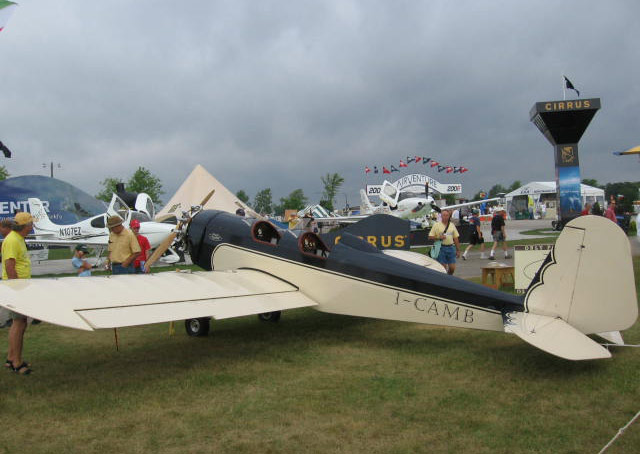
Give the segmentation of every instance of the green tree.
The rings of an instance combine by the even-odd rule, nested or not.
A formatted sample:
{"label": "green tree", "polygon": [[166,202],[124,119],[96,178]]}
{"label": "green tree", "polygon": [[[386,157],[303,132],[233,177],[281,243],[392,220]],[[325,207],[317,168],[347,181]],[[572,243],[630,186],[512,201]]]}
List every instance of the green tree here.
{"label": "green tree", "polygon": [[0,166],[0,181],[5,180],[10,176],[10,175],[8,171],[5,166]]}
{"label": "green tree", "polygon": [[326,205],[321,205],[330,210],[333,211],[334,201],[335,203],[335,198],[341,186],[344,182],[344,178],[336,173],[331,174],[326,174],[326,176],[320,178],[324,186],[323,193],[323,199],[326,203]]}
{"label": "green tree", "polygon": [[116,191],[116,186],[118,183],[122,183],[122,180],[117,178],[107,177],[100,183],[104,189],[98,193],[95,197],[100,200],[107,202],[107,203],[111,201],[113,193],[117,192]]}
{"label": "green tree", "polygon": [[514,191],[522,186],[522,184],[520,180],[515,180],[507,190],[506,192],[508,193]]}
{"label": "green tree", "polygon": [[[161,204],[160,195],[164,194],[161,181],[147,169],[143,167],[139,167],[130,178],[125,187],[126,191],[139,193],[143,192],[149,195],[155,204]],[[116,184],[124,182],[121,178],[107,177],[100,183],[103,188],[95,197],[100,200],[110,202],[112,198],[112,194],[116,192]]]}
{"label": "green tree", "polygon": [[584,178],[586,179],[582,179],[582,183],[586,185],[598,188],[604,189],[604,186],[600,185],[596,179]]}
{"label": "green tree", "polygon": [[159,178],[154,175],[147,169],[143,167],[139,167],[129,180],[125,190],[138,193],[147,193],[155,204],[162,204],[160,197],[164,192],[162,189],[162,184]]}
{"label": "green tree", "polygon": [[500,184],[495,184],[497,185],[492,186],[489,191],[489,198],[492,198],[497,196],[499,195],[497,194],[510,192],[505,187]]}
{"label": "green tree", "polygon": [[249,197],[244,190],[240,189],[236,194],[236,197],[244,203],[246,204],[250,204],[249,203],[250,198]]}
{"label": "green tree", "polygon": [[616,212],[620,214],[633,211],[633,201],[638,199],[640,186],[640,182],[619,182],[617,183],[608,183],[605,187],[605,198],[608,203],[612,195],[617,200]]}
{"label": "green tree", "polygon": [[274,207],[274,213],[279,216],[283,216],[286,209],[293,209],[298,211],[304,208],[307,204],[308,200],[304,193],[302,189],[296,189],[290,193],[287,197],[280,198],[280,204]]}
{"label": "green tree", "polygon": [[271,214],[273,202],[272,201],[272,195],[270,187],[262,190],[257,193],[254,199],[253,208],[257,213],[262,214]]}

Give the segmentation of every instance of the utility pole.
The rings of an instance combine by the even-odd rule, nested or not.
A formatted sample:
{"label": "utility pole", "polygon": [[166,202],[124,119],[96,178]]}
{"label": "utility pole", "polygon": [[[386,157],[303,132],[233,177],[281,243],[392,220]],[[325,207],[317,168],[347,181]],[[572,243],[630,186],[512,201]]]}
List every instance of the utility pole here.
{"label": "utility pole", "polygon": [[[54,176],[53,171],[54,167],[54,163],[52,162],[50,162],[50,177],[53,178]],[[61,168],[61,164],[59,163],[57,163],[57,168],[59,169]],[[46,168],[48,164],[44,163],[42,165],[43,168]]]}

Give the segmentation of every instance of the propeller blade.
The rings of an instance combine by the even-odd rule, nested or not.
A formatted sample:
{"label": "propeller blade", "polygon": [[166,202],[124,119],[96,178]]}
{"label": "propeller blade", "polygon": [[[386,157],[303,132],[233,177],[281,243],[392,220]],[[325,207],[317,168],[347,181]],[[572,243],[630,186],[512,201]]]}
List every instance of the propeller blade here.
{"label": "propeller blade", "polygon": [[[181,220],[178,223],[175,230],[169,234],[165,240],[159,245],[151,256],[145,264],[145,272],[148,272],[150,268],[166,251],[171,245],[177,236],[177,232],[182,230],[181,229],[186,222],[187,224],[191,221],[193,214],[191,214],[187,219]],[[215,192],[215,188],[209,192],[201,202],[199,206],[202,208],[211,198]]]}
{"label": "propeller blade", "polygon": [[209,200],[213,195],[215,193],[215,189],[213,189],[202,201],[200,204],[201,207],[205,207],[204,206]]}
{"label": "propeller blade", "polygon": [[145,272],[148,272],[153,263],[155,263],[164,253],[171,245],[177,236],[177,232],[171,232],[156,249],[149,259],[145,262]]}

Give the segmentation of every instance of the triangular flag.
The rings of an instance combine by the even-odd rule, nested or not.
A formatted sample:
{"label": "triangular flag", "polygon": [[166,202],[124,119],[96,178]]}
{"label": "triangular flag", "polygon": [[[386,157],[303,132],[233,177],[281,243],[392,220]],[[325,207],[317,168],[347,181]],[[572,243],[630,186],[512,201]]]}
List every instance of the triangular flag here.
{"label": "triangular flag", "polygon": [[0,140],[0,152],[1,150],[6,158],[10,158],[11,156],[11,152]]}
{"label": "triangular flag", "polygon": [[422,158],[417,156],[415,158],[415,162],[418,163],[422,160]]}
{"label": "triangular flag", "polygon": [[407,156],[407,164],[409,164],[415,161],[416,160],[412,157]]}
{"label": "triangular flag", "polygon": [[385,167],[383,165],[383,174],[389,174],[392,172],[390,171]]}
{"label": "triangular flag", "polygon": [[365,173],[367,174],[371,172],[371,169],[369,167],[365,166]]}
{"label": "triangular flag", "polygon": [[460,169],[460,173],[463,173],[468,171],[470,169],[464,168],[466,167],[461,167]]}
{"label": "triangular flag", "polygon": [[423,157],[422,156],[423,164],[427,164],[430,160],[431,162],[431,158]]}
{"label": "triangular flag", "polygon": [[435,161],[432,161],[430,165],[432,168],[439,165],[439,163]]}
{"label": "triangular flag", "polygon": [[565,85],[567,89],[569,89],[574,90],[577,94],[578,98],[580,96],[580,92],[576,89],[570,80],[565,76],[563,76],[565,81]]}
{"label": "triangular flag", "polygon": [[405,161],[400,160],[399,168],[400,167],[407,167],[409,166],[405,163],[403,162]]}
{"label": "triangular flag", "polygon": [[453,168],[451,166],[447,166],[446,169],[446,173],[451,173],[453,172]]}
{"label": "triangular flag", "polygon": [[389,166],[391,167],[391,172],[397,172],[400,170],[396,169],[393,165]]}
{"label": "triangular flag", "polygon": [[442,166],[438,165],[438,172],[443,172],[441,171],[445,169],[445,166]]}

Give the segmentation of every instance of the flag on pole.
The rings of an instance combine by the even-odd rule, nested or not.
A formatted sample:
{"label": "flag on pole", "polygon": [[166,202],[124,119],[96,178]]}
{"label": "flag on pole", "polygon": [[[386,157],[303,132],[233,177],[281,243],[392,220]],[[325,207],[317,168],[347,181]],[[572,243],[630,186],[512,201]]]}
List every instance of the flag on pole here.
{"label": "flag on pole", "polygon": [[2,31],[6,25],[14,11],[17,5],[13,2],[4,0],[0,0],[0,31]]}
{"label": "flag on pole", "polygon": [[565,85],[567,89],[570,89],[575,91],[578,97],[580,96],[580,94],[579,90],[577,90],[569,79],[565,76],[562,77],[564,77]]}
{"label": "flag on pole", "polygon": [[365,173],[367,174],[371,172],[371,169],[367,166],[365,166]]}
{"label": "flag on pole", "polygon": [[383,165],[383,174],[389,174],[392,172],[390,171],[385,167]]}
{"label": "flag on pole", "polygon": [[378,166],[374,166],[374,174],[378,174],[379,172],[378,168],[376,167]]}
{"label": "flag on pole", "polygon": [[1,150],[6,158],[10,158],[11,156],[11,152],[0,140],[0,152]]}

